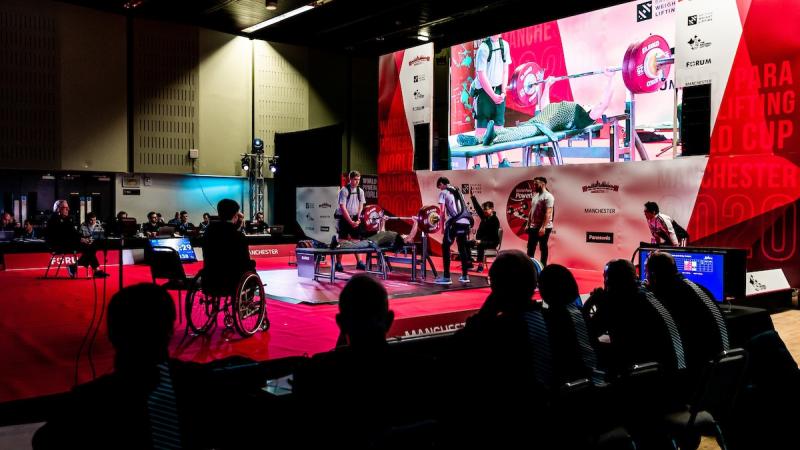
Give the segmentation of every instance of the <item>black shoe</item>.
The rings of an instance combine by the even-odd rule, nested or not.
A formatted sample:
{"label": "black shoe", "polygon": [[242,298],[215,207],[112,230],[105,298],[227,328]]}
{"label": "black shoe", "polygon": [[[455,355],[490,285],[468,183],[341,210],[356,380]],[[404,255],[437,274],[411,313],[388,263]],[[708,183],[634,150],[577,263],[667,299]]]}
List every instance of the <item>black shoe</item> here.
{"label": "black shoe", "polygon": [[103,271],[98,269],[99,270],[94,270],[94,278],[102,278],[109,277],[109,274]]}
{"label": "black shoe", "polygon": [[481,273],[484,271],[484,266],[481,264],[479,264],[477,268],[476,272]]}
{"label": "black shoe", "polygon": [[356,267],[357,270],[366,270],[366,266],[363,262],[359,261],[358,260]]}
{"label": "black shoe", "polygon": [[344,272],[344,271],[343,267],[341,263],[335,263],[335,271],[340,272]]}
{"label": "black shoe", "polygon": [[72,265],[68,265],[67,268],[68,273],[71,278],[76,278],[78,267],[77,269],[77,264],[70,264]]}

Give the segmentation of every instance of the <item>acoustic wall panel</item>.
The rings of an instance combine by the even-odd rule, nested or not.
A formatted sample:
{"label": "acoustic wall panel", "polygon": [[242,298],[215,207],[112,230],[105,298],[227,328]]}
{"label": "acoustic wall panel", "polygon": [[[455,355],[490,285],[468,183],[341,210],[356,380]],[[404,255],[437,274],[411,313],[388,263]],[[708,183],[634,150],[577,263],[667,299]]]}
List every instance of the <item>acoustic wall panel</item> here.
{"label": "acoustic wall panel", "polygon": [[61,168],[67,170],[128,172],[127,99],[126,19],[122,16],[71,5],[59,3],[59,30],[61,93],[60,115],[61,119]]}
{"label": "acoustic wall panel", "polygon": [[308,65],[308,50],[300,47],[258,41],[254,41],[254,77],[255,83],[254,96],[255,124],[254,128],[255,136],[263,139],[265,146],[265,153],[274,155],[274,136],[276,132],[288,132],[308,129],[309,119],[309,89],[308,80],[304,74]]}
{"label": "acoustic wall panel", "polygon": [[51,168],[60,164],[60,136],[59,105],[60,99],[57,18],[53,11],[38,3],[30,4],[14,1],[0,3],[0,168]]}
{"label": "acoustic wall panel", "polygon": [[133,148],[134,170],[138,172],[167,173],[189,173],[197,171],[188,155],[190,149],[198,147],[198,101],[199,97],[198,74],[198,32],[196,28],[140,20],[136,20],[133,29],[133,88],[134,96],[133,127],[134,139]]}
{"label": "acoustic wall panel", "polygon": [[240,154],[248,152],[251,146],[252,124],[252,41],[246,38],[204,29],[199,29],[199,50],[200,54],[199,67],[199,173],[207,175],[241,175]]}

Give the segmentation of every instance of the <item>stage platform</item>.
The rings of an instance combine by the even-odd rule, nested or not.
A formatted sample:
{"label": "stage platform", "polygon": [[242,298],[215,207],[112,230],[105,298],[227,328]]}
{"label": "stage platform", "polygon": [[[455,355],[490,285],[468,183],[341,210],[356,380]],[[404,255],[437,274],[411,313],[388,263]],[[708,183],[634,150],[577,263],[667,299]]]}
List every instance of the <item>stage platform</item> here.
{"label": "stage platform", "polygon": [[[77,352],[94,316],[117,289],[117,267],[107,267],[111,277],[104,279],[42,279],[44,270],[0,271],[0,353],[3,357],[0,373],[0,402],[43,396],[68,391],[74,383]],[[177,323],[170,349],[174,356],[184,360],[204,362],[239,354],[260,361],[289,356],[310,355],[334,348],[338,333],[335,318],[337,307],[335,301],[346,281],[328,282],[297,279],[296,269],[288,264],[288,257],[259,258],[257,268],[266,283],[267,305],[271,328],[248,339],[241,339],[235,334],[226,341],[220,327],[207,337],[184,337],[185,323]],[[399,337],[455,330],[461,327],[466,318],[478,310],[489,293],[484,274],[471,273],[472,284],[463,287],[457,280],[459,269],[456,263],[453,268],[453,284],[447,290],[432,283],[433,277],[429,272],[427,283],[411,283],[409,275],[401,265],[386,283],[391,297],[390,306],[397,316],[389,335]],[[91,363],[85,347],[81,353],[77,372],[80,383],[92,378],[90,364],[94,365],[96,375],[106,373],[112,369],[113,351],[107,339],[104,322],[91,349]],[[602,273],[589,271],[574,271],[582,292],[587,293],[602,283]],[[151,281],[148,266],[125,266],[125,285]],[[352,267],[354,261],[345,257],[345,274],[359,273]],[[188,276],[202,268],[201,262],[185,266]],[[177,302],[177,292],[170,291]]]}

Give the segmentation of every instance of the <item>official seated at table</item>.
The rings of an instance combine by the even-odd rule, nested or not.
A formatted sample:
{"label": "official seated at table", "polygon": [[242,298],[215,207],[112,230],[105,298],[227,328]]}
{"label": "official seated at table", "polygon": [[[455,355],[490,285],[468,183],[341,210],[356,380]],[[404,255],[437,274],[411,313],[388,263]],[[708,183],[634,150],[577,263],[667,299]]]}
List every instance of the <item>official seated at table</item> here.
{"label": "official seated at table", "polygon": [[209,225],[210,223],[211,218],[210,213],[207,212],[203,213],[203,218],[202,222],[198,225],[198,228],[200,233],[204,233]]}
{"label": "official seated at table", "polygon": [[163,225],[159,223],[159,218],[157,213],[153,211],[149,211],[147,215],[148,221],[142,225],[142,231],[146,237],[156,237],[158,234],[158,230]]}
{"label": "official seated at table", "polygon": [[60,252],[65,252],[80,251],[81,255],[78,259],[76,263],[66,266],[71,277],[75,278],[78,266],[92,267],[95,277],[104,277],[108,275],[105,272],[99,269],[99,262],[96,255],[96,247],[90,242],[85,242],[82,238],[81,234],[75,227],[69,212],[70,208],[66,200],[57,200],[53,207],[54,213],[48,221],[46,231],[46,240],[53,251]]}
{"label": "official seated at table", "polygon": [[19,231],[19,238],[24,240],[28,240],[39,239],[39,233],[34,227],[32,223],[29,219],[26,219],[23,224],[23,227]]}
{"label": "official seated at table", "polygon": [[247,234],[262,234],[266,233],[268,226],[265,221],[263,212],[257,212],[253,221],[246,221],[246,225],[245,229]]}
{"label": "official seated at table", "polygon": [[175,227],[176,229],[175,232],[181,235],[186,235],[194,232],[196,228],[195,225],[189,222],[189,216],[188,212],[184,210],[180,212],[179,223]]}
{"label": "official seated at table", "polygon": [[86,214],[86,220],[80,227],[81,241],[82,243],[91,244],[94,239],[101,239],[105,237],[103,227],[97,219],[95,212],[90,212]]}
{"label": "official seated at table", "polygon": [[173,218],[166,223],[166,225],[171,226],[176,226],[180,224],[180,212],[176,211]]}
{"label": "official seated at table", "polygon": [[14,231],[18,229],[18,225],[11,213],[7,211],[2,213],[2,222],[0,222],[0,231]]}

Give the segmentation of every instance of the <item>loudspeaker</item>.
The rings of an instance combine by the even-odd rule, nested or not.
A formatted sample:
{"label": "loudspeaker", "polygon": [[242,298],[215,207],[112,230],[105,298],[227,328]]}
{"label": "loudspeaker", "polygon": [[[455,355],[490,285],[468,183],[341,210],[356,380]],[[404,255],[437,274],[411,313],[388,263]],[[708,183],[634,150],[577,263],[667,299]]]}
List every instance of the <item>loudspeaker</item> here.
{"label": "loudspeaker", "polygon": [[414,170],[429,170],[430,168],[431,151],[430,140],[430,123],[414,124],[414,165]]}
{"label": "loudspeaker", "polygon": [[711,84],[692,86],[683,88],[683,98],[680,117],[680,128],[683,156],[698,155],[708,155],[710,150],[710,115],[711,109],[710,104]]}

